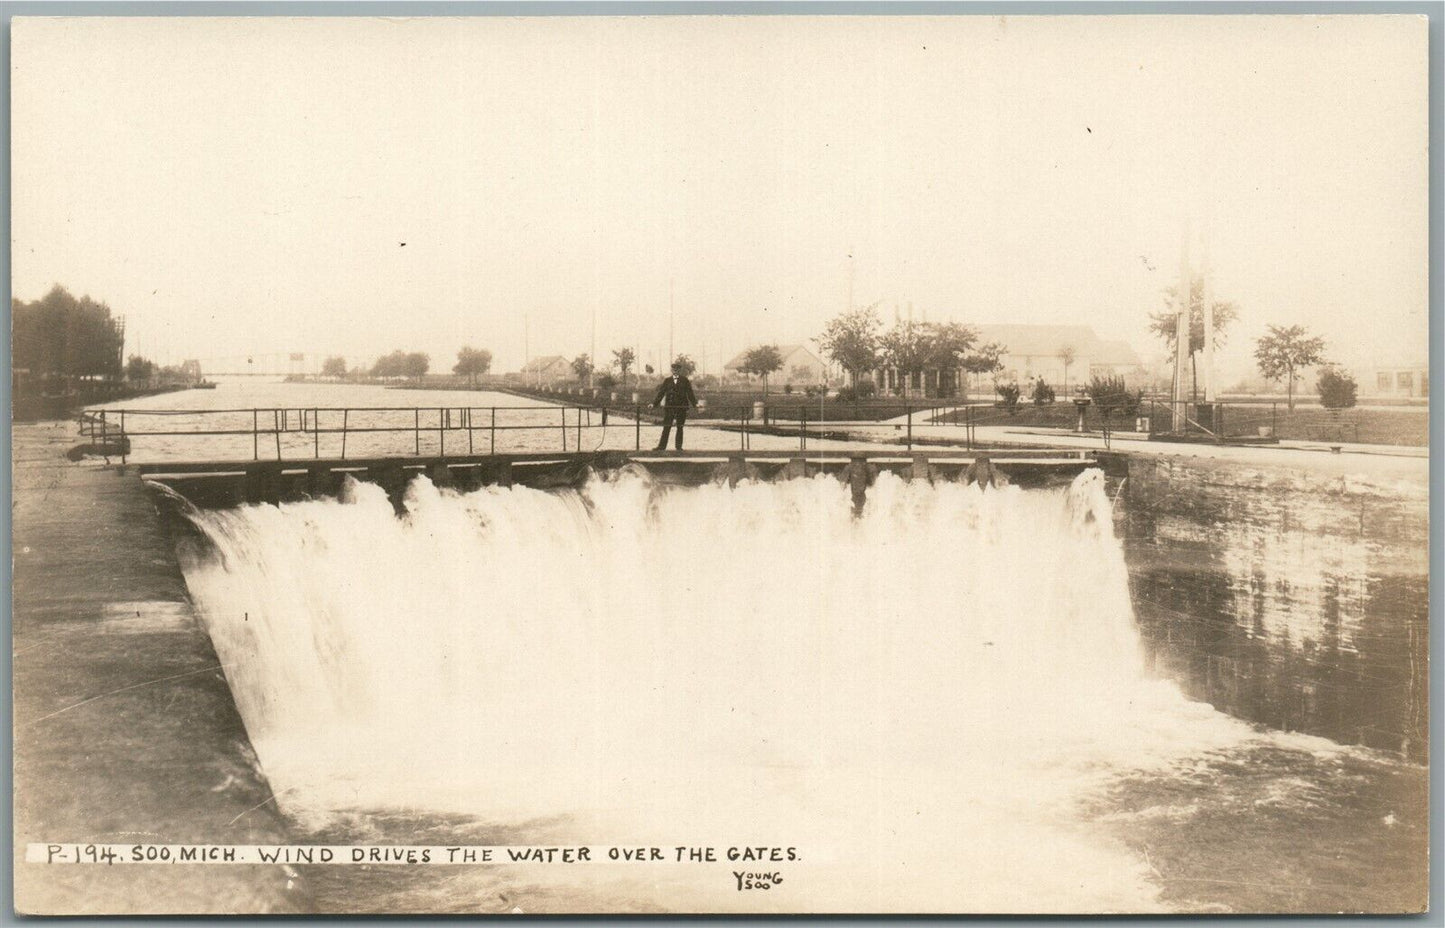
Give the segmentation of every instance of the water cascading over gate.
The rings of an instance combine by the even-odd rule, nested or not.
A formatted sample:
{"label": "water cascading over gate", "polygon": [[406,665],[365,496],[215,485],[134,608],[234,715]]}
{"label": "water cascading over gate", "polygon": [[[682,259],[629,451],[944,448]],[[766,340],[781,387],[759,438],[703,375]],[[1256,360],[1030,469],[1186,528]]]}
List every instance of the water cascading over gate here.
{"label": "water cascading over gate", "polygon": [[848,487],[831,477],[686,488],[660,486],[627,469],[564,492],[492,487],[460,495],[414,480],[401,518],[378,487],[349,481],[342,499],[191,513],[210,544],[187,559],[186,578],[207,623],[255,747],[284,810],[304,823],[383,809],[466,815],[512,827],[533,822],[555,839],[597,843],[762,844],[797,848],[791,903],[833,908],[875,904],[882,885],[948,909],[986,911],[1138,908],[1152,898],[1143,862],[1088,832],[1072,811],[1079,799],[1116,772],[1155,765],[1240,737],[1241,727],[1143,673],[1125,571],[1101,474],[1085,472],[1066,490],[985,489],[880,476],[856,515]]}

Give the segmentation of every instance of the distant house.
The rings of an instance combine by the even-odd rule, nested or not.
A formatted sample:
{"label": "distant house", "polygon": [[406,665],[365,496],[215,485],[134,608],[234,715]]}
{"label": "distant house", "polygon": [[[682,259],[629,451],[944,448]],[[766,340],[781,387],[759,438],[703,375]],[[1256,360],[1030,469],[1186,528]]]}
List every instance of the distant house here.
{"label": "distant house", "polygon": [[[827,377],[827,365],[816,355],[803,345],[779,345],[778,349],[782,360],[782,366],[769,379],[776,381],[801,385],[823,383]],[[747,351],[740,353],[724,365],[723,374],[725,378],[745,379],[749,376],[741,372],[740,368],[745,362]]]}
{"label": "distant house", "polygon": [[1100,340],[1097,344],[1097,353],[1089,359],[1089,377],[1119,375],[1132,384],[1138,380],[1148,379],[1151,375],[1147,364],[1143,362],[1133,348],[1125,342],[1114,340]]}
{"label": "distant house", "polygon": [[[986,393],[994,382],[1016,383],[1023,387],[1040,378],[1061,395],[1071,392],[1094,376],[1120,375],[1132,385],[1147,380],[1148,371],[1133,348],[1124,342],[1101,340],[1089,326],[1006,324],[982,324],[972,326],[978,333],[978,346],[996,342],[1005,348],[1000,360],[1001,368],[993,374],[975,375],[970,379],[970,391]],[[909,390],[927,396],[951,396],[959,392],[955,372],[932,370],[912,374]],[[883,369],[874,376],[879,386],[884,392],[899,393],[903,392],[903,379],[896,370]]]}
{"label": "distant house", "polygon": [[1005,346],[1006,351],[1002,358],[1003,369],[998,376],[999,381],[1022,383],[1041,378],[1057,391],[1071,390],[1095,376],[1119,375],[1131,381],[1145,376],[1145,368],[1136,352],[1125,342],[1100,340],[1091,327],[1058,325],[987,324],[977,326],[981,343],[996,342]]}
{"label": "distant house", "polygon": [[535,358],[529,361],[522,367],[521,376],[523,383],[533,385],[555,384],[576,379],[575,372],[570,363],[564,357],[552,355]]}
{"label": "distant house", "polygon": [[1407,398],[1426,398],[1429,394],[1429,366],[1427,361],[1394,361],[1374,364],[1360,374],[1359,391],[1361,395],[1382,398],[1402,399]]}

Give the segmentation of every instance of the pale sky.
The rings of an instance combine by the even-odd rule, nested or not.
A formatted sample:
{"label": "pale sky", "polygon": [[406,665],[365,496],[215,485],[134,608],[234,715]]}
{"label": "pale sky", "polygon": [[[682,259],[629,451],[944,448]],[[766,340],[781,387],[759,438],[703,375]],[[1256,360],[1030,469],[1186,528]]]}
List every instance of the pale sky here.
{"label": "pale sky", "polygon": [[628,344],[661,361],[668,348],[669,280],[675,293],[674,344],[715,370],[734,352],[757,342],[805,342],[852,299],[963,322],[1078,323],[1159,354],[1145,327],[1163,287],[1178,280],[1183,227],[1208,231],[1216,294],[1239,303],[1242,317],[1221,365],[1245,373],[1253,339],[1269,323],[1301,323],[1325,336],[1337,357],[1425,356],[1427,307],[1427,29],[1424,17],[701,17],[394,19],[19,18],[13,22],[13,295],[34,300],[57,281],[126,315],[133,349],[165,362],[297,351],[366,361],[393,348],[430,352],[434,370],[449,369],[463,343],[493,350],[498,371],[518,368],[526,339],[532,355],[590,352],[595,312],[599,355]]}

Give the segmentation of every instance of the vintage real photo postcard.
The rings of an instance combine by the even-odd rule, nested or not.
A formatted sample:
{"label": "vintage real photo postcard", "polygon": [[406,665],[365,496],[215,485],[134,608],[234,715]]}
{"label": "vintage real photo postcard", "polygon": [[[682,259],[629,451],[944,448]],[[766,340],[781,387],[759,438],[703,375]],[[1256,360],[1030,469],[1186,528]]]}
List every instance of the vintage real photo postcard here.
{"label": "vintage real photo postcard", "polygon": [[30,914],[267,913],[1412,913],[1428,908],[1428,21],[1408,15],[529,15],[461,17],[18,17],[11,23],[14,908]]}

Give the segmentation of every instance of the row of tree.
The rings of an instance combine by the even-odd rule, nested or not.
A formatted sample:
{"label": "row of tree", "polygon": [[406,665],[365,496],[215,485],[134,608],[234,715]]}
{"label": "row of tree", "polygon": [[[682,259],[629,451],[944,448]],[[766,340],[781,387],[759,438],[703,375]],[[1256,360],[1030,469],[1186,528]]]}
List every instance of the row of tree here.
{"label": "row of tree", "polygon": [[[982,343],[977,329],[954,322],[937,323],[900,320],[886,331],[875,304],[838,314],[815,341],[826,356],[843,368],[855,393],[866,375],[883,368],[893,368],[903,380],[905,395],[914,376],[931,370],[956,378],[966,399],[966,375],[999,372],[1007,347],[996,342]],[[1295,386],[1302,369],[1325,363],[1323,338],[1311,336],[1303,326],[1269,326],[1268,333],[1256,341],[1255,356],[1261,375],[1272,381],[1285,381],[1292,410]],[[599,371],[589,353],[578,354],[570,363],[578,381],[606,389],[628,385],[637,361],[634,349],[626,347],[614,350],[608,366]],[[1204,347],[1204,279],[1198,276],[1191,282],[1188,349],[1193,393],[1197,396],[1197,357]],[[368,372],[373,377],[418,377],[426,375],[430,362],[428,354],[397,350],[378,359]],[[770,376],[782,368],[783,358],[777,345],[763,344],[748,348],[737,370],[761,378],[766,396]],[[1178,288],[1170,287],[1164,291],[1165,309],[1151,315],[1150,328],[1173,353],[1178,335]],[[489,373],[493,355],[487,350],[463,346],[451,371],[475,383],[477,377]],[[1216,349],[1223,346],[1239,314],[1235,303],[1213,300],[1213,338]],[[323,376],[344,377],[348,373],[344,357],[331,357],[322,365]],[[1066,371],[1075,358],[1075,349],[1065,345],[1058,353]],[[683,353],[675,359],[689,377],[697,365]],[[17,367],[21,330],[17,323]],[[650,364],[643,369],[648,376],[655,373]],[[56,299],[55,291],[45,299]]]}
{"label": "row of tree", "polygon": [[978,330],[955,322],[936,323],[900,320],[885,332],[875,304],[849,310],[829,321],[816,341],[825,354],[844,369],[854,389],[865,375],[880,368],[892,368],[903,377],[905,395],[914,376],[929,370],[949,374],[957,378],[966,397],[966,373],[982,374],[999,370],[1006,347],[997,343],[981,343]]}
{"label": "row of tree", "polygon": [[28,302],[12,299],[12,368],[36,378],[58,377],[119,379],[121,375],[124,340],[123,320],[113,315],[108,305],[85,296],[77,298],[58,285],[39,300]]}
{"label": "row of tree", "polygon": [[[321,375],[338,379],[350,376],[395,377],[419,378],[426,375],[430,368],[430,357],[427,353],[396,350],[377,359],[369,369],[362,371],[349,371],[346,359],[340,356],[328,357],[322,364]],[[474,387],[477,378],[489,372],[492,361],[491,351],[468,346],[459,349],[456,363],[452,369],[454,374],[467,377]]]}
{"label": "row of tree", "polygon": [[[847,311],[830,320],[816,341],[826,356],[843,368],[855,390],[863,377],[880,368],[892,368],[904,377],[905,391],[913,375],[926,371],[982,374],[1000,371],[1007,347],[997,343],[980,344],[977,330],[957,323],[917,323],[910,320],[897,322],[885,333],[876,304]],[[1305,327],[1268,325],[1268,333],[1256,340],[1255,357],[1261,374],[1268,380],[1286,383],[1289,406],[1293,410],[1295,385],[1302,369],[1325,364],[1324,339],[1309,334]],[[1197,398],[1197,358],[1205,346],[1205,281],[1201,275],[1191,281],[1188,318],[1191,389]],[[1178,335],[1179,288],[1171,287],[1164,291],[1165,309],[1150,315],[1150,328],[1173,353]],[[781,359],[774,346],[759,346],[748,351],[739,370],[765,378],[781,366]],[[1213,346],[1222,348],[1240,312],[1232,301],[1213,300]],[[1064,365],[1067,388],[1067,369],[1075,358],[1075,348],[1063,345],[1058,355]],[[1329,382],[1334,383],[1348,376],[1333,370]]]}

